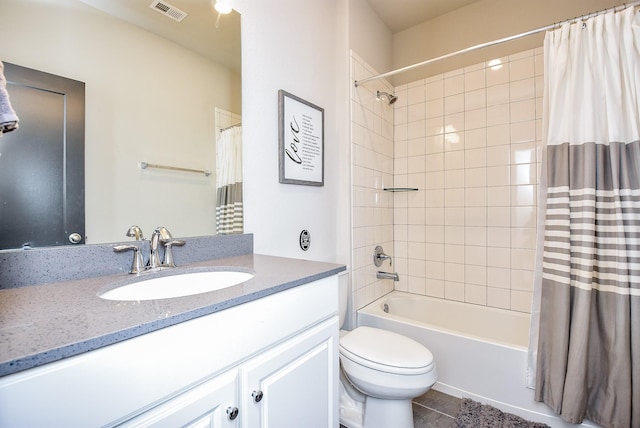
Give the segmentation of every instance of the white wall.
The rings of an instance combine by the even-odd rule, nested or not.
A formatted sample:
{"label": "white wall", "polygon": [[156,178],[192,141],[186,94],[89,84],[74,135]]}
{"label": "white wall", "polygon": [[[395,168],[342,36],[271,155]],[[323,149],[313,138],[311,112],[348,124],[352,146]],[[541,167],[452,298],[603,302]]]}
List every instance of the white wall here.
{"label": "white wall", "polygon": [[[476,45],[511,36],[585,14],[623,4],[626,0],[545,0],[525,1],[503,0],[482,0],[397,33],[393,35],[393,68],[395,69],[440,56]],[[516,53],[541,46],[544,33],[535,35],[452,58],[397,75],[392,79],[395,85],[411,82],[418,79]]]}
{"label": "white wall", "polygon": [[[236,6],[242,17],[244,160],[245,232],[254,233],[254,248],[257,253],[335,262],[338,254],[336,246],[338,215],[336,211],[342,187],[339,151],[339,145],[348,143],[338,131],[338,112],[345,109],[339,101],[337,88],[345,77],[339,55],[339,47],[344,45],[340,17],[345,15],[341,0],[317,0],[300,2],[296,0],[259,1],[239,0]],[[324,187],[279,184],[278,135],[278,92],[281,88],[324,109],[324,177]],[[304,228],[311,233],[311,247],[306,253],[299,248],[299,234]]]}

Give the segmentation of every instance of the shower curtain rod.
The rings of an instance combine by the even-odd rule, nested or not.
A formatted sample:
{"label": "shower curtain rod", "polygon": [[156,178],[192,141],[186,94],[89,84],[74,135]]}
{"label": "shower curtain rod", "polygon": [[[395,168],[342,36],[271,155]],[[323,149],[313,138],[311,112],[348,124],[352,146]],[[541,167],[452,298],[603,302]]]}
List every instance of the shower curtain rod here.
{"label": "shower curtain rod", "polygon": [[606,9],[602,11],[598,11],[545,26],[515,35],[480,44],[424,61],[387,72],[359,80],[354,81],[355,87],[373,80],[387,77],[407,71],[439,61],[487,47],[511,41],[532,35],[552,29],[566,23],[575,22],[593,17],[605,12],[622,10],[626,8],[640,5],[640,0],[637,0],[632,2]]}

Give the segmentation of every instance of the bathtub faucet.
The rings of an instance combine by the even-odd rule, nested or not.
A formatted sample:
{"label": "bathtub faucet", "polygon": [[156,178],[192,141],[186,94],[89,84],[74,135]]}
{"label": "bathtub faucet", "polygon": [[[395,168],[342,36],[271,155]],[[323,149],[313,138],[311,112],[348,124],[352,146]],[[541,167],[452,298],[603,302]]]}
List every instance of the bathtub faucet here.
{"label": "bathtub faucet", "polygon": [[383,261],[388,259],[390,263],[390,267],[392,264],[392,258],[386,254],[385,255],[383,248],[379,245],[375,247],[373,258],[374,264],[376,267],[380,267],[382,265]]}
{"label": "bathtub faucet", "polygon": [[399,277],[397,273],[392,273],[388,272],[378,271],[376,275],[377,279],[391,279],[396,282],[399,281]]}

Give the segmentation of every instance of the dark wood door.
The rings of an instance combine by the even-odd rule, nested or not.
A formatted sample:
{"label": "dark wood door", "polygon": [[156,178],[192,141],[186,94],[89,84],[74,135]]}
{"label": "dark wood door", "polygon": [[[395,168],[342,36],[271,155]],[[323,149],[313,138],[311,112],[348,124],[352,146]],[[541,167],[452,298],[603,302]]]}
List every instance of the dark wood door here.
{"label": "dark wood door", "polygon": [[0,137],[0,249],[37,247],[72,244],[69,236],[79,237],[79,243],[84,243],[85,238],[84,177],[84,83],[4,62],[5,74],[11,103],[20,120],[18,129]]}

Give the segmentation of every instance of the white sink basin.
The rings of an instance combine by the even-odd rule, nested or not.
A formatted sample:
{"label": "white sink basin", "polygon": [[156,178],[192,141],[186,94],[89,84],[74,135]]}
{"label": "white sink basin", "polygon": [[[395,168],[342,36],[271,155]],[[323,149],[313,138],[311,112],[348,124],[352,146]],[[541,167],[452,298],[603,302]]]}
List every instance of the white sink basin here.
{"label": "white sink basin", "polygon": [[220,270],[216,271],[210,271],[189,273],[146,279],[126,284],[98,294],[101,298],[109,300],[132,301],[163,299],[193,295],[222,289],[236,285],[251,279],[254,275],[248,272]]}

